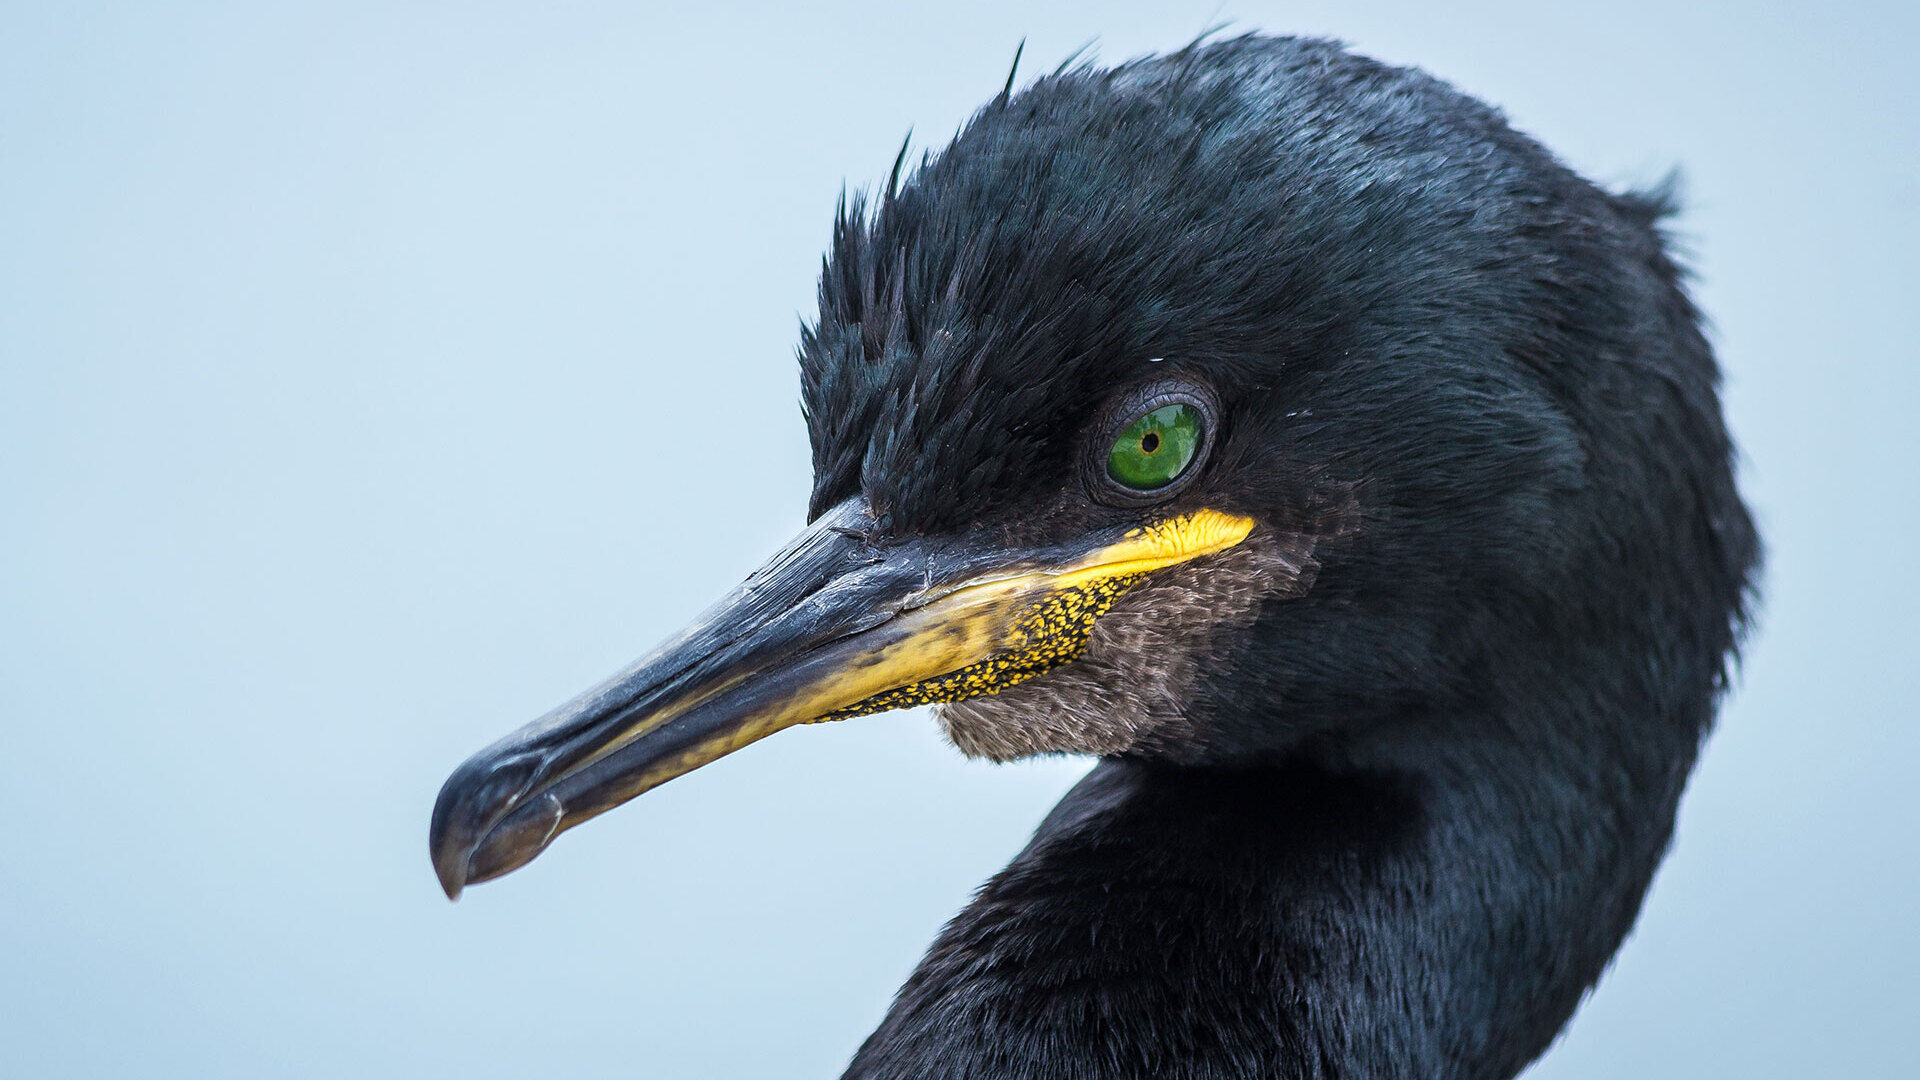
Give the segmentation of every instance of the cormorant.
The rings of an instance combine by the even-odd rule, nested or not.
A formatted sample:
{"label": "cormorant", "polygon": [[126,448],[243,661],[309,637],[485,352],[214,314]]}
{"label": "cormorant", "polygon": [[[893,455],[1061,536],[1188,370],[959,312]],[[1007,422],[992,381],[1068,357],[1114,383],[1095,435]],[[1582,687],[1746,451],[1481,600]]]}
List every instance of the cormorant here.
{"label": "cormorant", "polygon": [[814,471],[809,528],[684,633],[625,671],[470,759],[444,784],[431,825],[432,859],[448,895],[526,864],[562,831],[778,729],[931,702],[956,747],[990,759],[1073,752],[1102,759],[943,932],[845,1074],[855,1080],[992,1078],[1511,1077],[1545,1049],[1633,924],[1742,632],[1759,542],[1735,486],[1715,363],[1662,232],[1665,191],[1612,195],[1579,177],[1488,107],[1421,72],[1386,66],[1323,41],[1244,36],[1103,69],[1080,63],[990,100],[949,145],[869,200],[843,200],[799,357]]}

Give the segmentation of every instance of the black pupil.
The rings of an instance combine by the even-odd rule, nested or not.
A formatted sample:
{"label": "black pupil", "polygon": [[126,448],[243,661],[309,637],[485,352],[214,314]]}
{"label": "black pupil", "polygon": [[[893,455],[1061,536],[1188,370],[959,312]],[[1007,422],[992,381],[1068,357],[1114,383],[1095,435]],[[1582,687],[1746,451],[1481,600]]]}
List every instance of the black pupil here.
{"label": "black pupil", "polygon": [[1160,444],[1160,436],[1155,432],[1148,432],[1143,437],[1141,441],[1141,445],[1143,452],[1151,454],[1157,450]]}

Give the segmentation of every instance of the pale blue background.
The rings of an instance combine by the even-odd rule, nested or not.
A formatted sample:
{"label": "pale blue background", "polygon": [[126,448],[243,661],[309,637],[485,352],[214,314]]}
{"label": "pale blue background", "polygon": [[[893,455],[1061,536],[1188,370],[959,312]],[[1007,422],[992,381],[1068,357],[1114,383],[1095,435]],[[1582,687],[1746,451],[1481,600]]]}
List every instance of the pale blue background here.
{"label": "pale blue background", "polygon": [[908,126],[936,146],[999,85],[1023,35],[1031,73],[1098,35],[1106,59],[1177,46],[1210,22],[1336,34],[1385,59],[1422,65],[1493,101],[1586,173],[1613,183],[1689,169],[1692,237],[1753,499],[1772,546],[1765,628],[1687,800],[1678,842],[1634,939],[1536,1078],[1906,1076],[1916,1074],[1916,609],[1920,129],[1914,5],[1488,4],[1196,3],[786,5],[4,5],[0,29],[0,1072],[10,1077],[834,1077],[938,926],[1007,857],[1084,762],[996,768],[960,760],[918,713],[783,734],[569,836],[529,870],[447,905],[428,870],[424,832],[437,785],[463,756],[625,662],[694,614],[801,523],[808,470],[791,353],[840,185],[882,178]]}

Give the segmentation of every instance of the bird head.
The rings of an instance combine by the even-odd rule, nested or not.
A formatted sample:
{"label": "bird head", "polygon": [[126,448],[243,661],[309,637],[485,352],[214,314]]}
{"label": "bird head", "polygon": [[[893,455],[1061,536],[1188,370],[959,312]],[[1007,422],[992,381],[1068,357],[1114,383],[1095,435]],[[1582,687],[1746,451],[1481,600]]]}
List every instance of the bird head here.
{"label": "bird head", "polygon": [[468,760],[444,785],[432,822],[432,857],[448,894],[524,865],[564,830],[751,742],[791,726],[931,703],[956,746],[997,760],[1060,751],[1222,765],[1259,758],[1396,714],[1498,695],[1570,654],[1677,631],[1699,645],[1664,662],[1715,680],[1753,540],[1732,490],[1710,359],[1654,234],[1652,204],[1614,198],[1578,179],[1488,109],[1428,77],[1381,66],[1322,43],[1244,38],[1106,70],[1066,69],[989,103],[949,146],[874,199],[843,202],[822,274],[818,320],[803,330],[799,362],[815,474],[808,529],[684,632],[629,668]]}

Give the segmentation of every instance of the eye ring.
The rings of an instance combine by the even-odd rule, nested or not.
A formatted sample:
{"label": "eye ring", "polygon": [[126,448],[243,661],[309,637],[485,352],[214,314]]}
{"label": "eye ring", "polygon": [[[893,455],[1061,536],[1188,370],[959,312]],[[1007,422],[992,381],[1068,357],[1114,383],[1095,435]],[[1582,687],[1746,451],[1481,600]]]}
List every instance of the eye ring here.
{"label": "eye ring", "polygon": [[[1177,378],[1156,380],[1121,393],[1103,409],[1099,420],[1092,426],[1081,461],[1082,479],[1091,497],[1098,503],[1121,508],[1146,507],[1167,501],[1189,486],[1203,472],[1213,444],[1218,439],[1221,409],[1212,389],[1196,380]],[[1175,475],[1156,487],[1131,487],[1115,476],[1109,464],[1120,438],[1155,412],[1178,406],[1186,407],[1197,421],[1198,430],[1191,454]],[[1141,448],[1151,453],[1158,448],[1158,436],[1149,433]]]}

